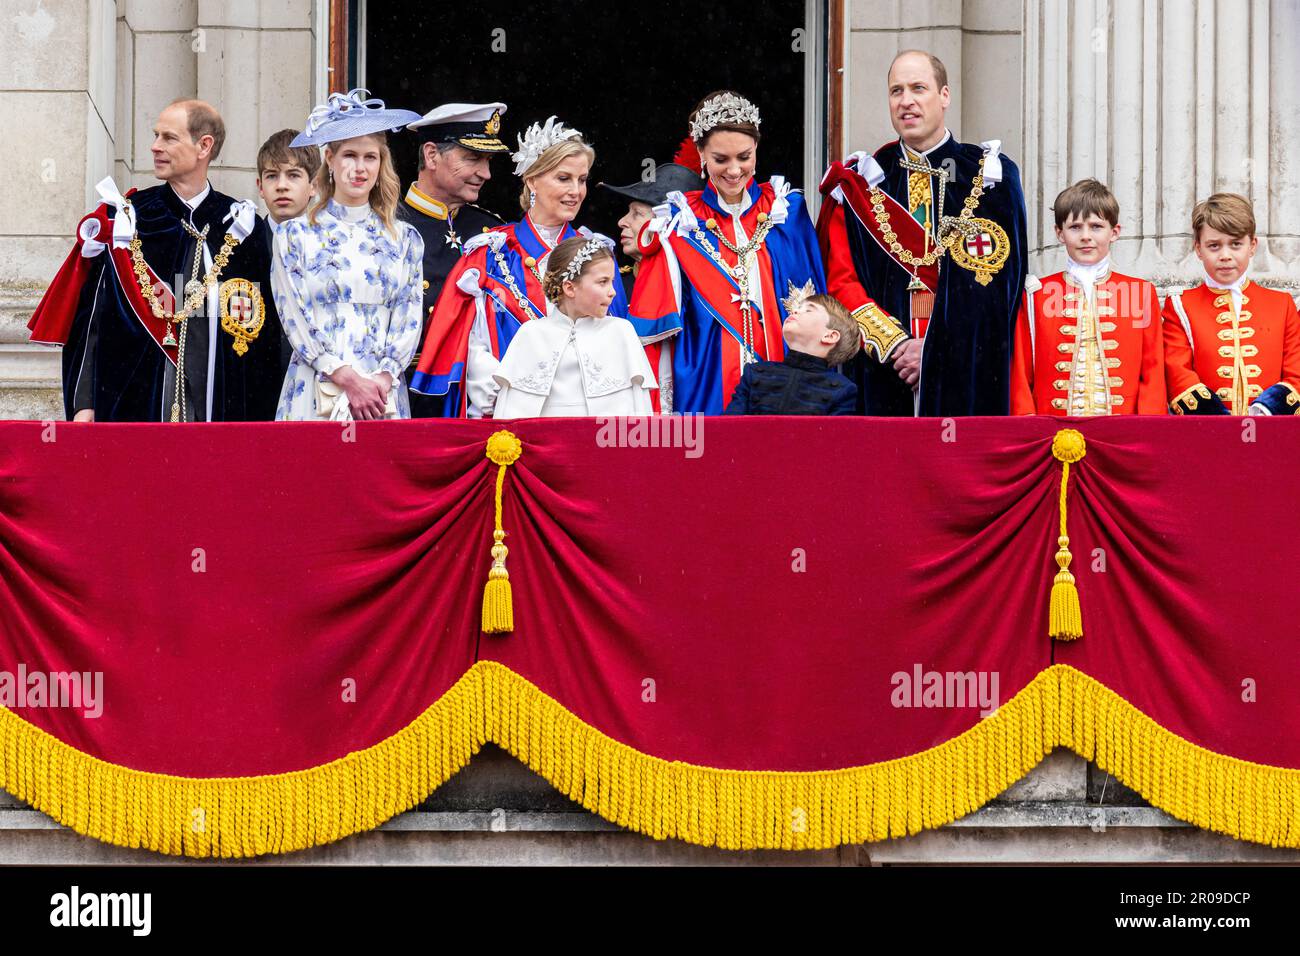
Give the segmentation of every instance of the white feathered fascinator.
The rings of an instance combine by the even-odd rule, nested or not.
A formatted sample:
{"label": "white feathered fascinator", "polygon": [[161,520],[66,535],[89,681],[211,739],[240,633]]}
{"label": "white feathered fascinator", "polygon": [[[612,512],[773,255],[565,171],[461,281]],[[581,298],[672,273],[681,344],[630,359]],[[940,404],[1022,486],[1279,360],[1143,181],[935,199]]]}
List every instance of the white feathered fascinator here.
{"label": "white feathered fascinator", "polygon": [[545,124],[535,123],[528,127],[526,131],[518,136],[518,149],[511,156],[515,163],[515,174],[520,177],[535,164],[545,150],[560,142],[571,139],[582,140],[582,134],[578,130],[567,127],[554,116],[550,116]]}

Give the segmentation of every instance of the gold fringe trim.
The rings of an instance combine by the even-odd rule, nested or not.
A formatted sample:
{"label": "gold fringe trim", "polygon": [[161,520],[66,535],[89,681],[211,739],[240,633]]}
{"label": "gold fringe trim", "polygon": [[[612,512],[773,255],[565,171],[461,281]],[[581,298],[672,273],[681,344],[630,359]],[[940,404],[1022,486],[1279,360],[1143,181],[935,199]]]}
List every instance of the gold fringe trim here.
{"label": "gold fringe trim", "polygon": [[1167,731],[1098,681],[1064,664],[1046,668],[994,714],[948,742],[907,757],[839,770],[796,772],[724,770],[671,761],[644,754],[594,729],[523,677],[497,662],[480,661],[408,727],[372,747],[310,770],[245,778],[188,778],[131,770],[86,755],[0,708],[0,786],[78,832],[115,845],[197,857],[246,857],[304,849],[373,828],[417,804],[466,764],[485,742],[494,741],[582,806],[608,820],[652,837],[728,849],[819,849],[910,835],[951,822],[977,809],[1028,773],[1054,748],[1061,745],[1094,762],[1165,811],[1198,827],[1273,846],[1300,847],[1300,770],[1261,765],[1214,753]]}
{"label": "gold fringe trim", "polygon": [[1088,759],[1143,796],[1150,804],[1187,823],[1239,839],[1279,847],[1300,848],[1300,770],[1254,763],[1207,750],[1166,729],[1100,682],[1068,665],[1053,665],[1060,687],[1059,744]]}
{"label": "gold fringe trim", "polygon": [[327,843],[377,827],[389,818],[414,807],[471,760],[484,741],[482,672],[472,668],[408,726],[378,744],[317,767],[280,774],[229,778],[191,778],[135,770],[91,757],[34,726],[6,708],[0,708],[0,787],[79,833],[120,847],[145,849],[173,855],[232,858],[284,853]]}
{"label": "gold fringe trim", "polygon": [[993,715],[962,734],[931,749],[894,760],[838,770],[798,772],[724,770],[671,761],[644,754],[592,728],[530,682],[497,662],[479,661],[487,676],[489,737],[576,802],[605,819],[658,839],[675,838],[699,845],[731,849],[818,849],[913,834],[948,823],[975,810],[1032,770],[1052,748],[1052,731],[1043,716],[1056,713],[1056,680],[1046,669]]}

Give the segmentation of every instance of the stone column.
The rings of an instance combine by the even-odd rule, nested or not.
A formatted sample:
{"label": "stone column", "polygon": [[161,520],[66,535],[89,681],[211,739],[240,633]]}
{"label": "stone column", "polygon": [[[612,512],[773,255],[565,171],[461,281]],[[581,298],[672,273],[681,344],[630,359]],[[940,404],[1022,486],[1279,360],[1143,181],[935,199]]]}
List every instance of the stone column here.
{"label": "stone column", "polygon": [[111,0],[9,0],[0,14],[0,119],[10,167],[0,181],[0,417],[60,417],[58,351],[27,345],[26,322],[42,290],[67,254],[70,235],[91,201],[95,183],[111,172],[116,121],[115,81],[115,9]]}
{"label": "stone column", "polygon": [[256,199],[256,151],[269,135],[283,128],[301,128],[313,105],[315,22],[312,0],[280,0],[272,5],[251,0],[198,0],[198,26],[196,35],[197,95],[217,107],[226,121],[227,140],[210,176],[215,188],[237,198]]}
{"label": "stone column", "polygon": [[1195,203],[1216,191],[1241,192],[1255,204],[1260,243],[1253,272],[1265,284],[1300,288],[1300,184],[1288,168],[1300,142],[1300,49],[1300,5],[1293,0],[1070,0],[1027,0],[1025,42],[1025,168],[1033,270],[1045,274],[1065,264],[1054,235],[1051,205],[1060,189],[1089,175],[1109,184],[1120,202],[1122,234],[1114,255],[1117,268],[1155,281],[1163,289],[1195,280],[1200,267],[1191,250],[1190,216]]}

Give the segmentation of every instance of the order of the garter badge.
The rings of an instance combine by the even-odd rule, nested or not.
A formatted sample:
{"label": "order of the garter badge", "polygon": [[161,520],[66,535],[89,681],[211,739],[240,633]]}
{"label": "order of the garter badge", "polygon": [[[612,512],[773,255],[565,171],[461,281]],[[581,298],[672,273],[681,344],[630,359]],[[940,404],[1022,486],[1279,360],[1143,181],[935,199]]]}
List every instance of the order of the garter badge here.
{"label": "order of the garter badge", "polygon": [[265,304],[261,293],[252,281],[236,277],[221,284],[220,291],[221,328],[235,339],[231,347],[241,357],[247,353],[249,344],[258,337],[265,321]]}
{"label": "order of the garter badge", "polygon": [[954,218],[950,220],[954,227],[945,240],[951,258],[959,266],[976,273],[976,281],[981,285],[988,285],[993,275],[998,272],[1007,261],[1010,251],[1010,243],[1007,233],[997,222],[983,218]]}

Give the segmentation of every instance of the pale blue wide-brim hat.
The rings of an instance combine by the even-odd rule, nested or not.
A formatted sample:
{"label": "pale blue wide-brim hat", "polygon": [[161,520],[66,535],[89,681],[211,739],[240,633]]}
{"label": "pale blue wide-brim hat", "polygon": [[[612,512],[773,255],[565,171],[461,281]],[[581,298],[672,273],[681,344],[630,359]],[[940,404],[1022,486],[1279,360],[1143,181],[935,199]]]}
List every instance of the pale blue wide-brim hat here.
{"label": "pale blue wide-brim hat", "polygon": [[345,94],[331,93],[326,103],[315,107],[307,119],[306,128],[290,143],[292,147],[319,145],[390,130],[397,130],[421,118],[421,114],[402,109],[388,109],[383,101],[377,98],[367,99],[368,89],[354,89]]}

